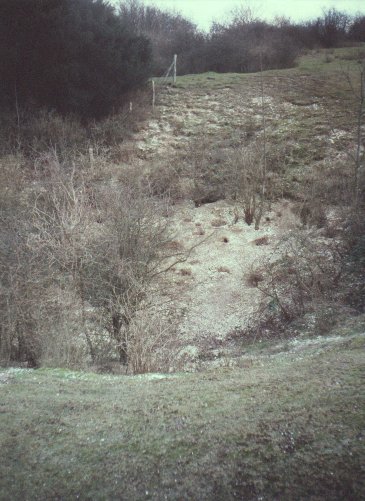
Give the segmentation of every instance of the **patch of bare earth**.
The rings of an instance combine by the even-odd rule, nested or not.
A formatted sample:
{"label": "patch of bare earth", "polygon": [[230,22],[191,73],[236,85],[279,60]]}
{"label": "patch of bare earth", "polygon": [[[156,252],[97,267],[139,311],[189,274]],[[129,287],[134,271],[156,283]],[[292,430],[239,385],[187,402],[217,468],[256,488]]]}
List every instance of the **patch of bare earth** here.
{"label": "patch of bare earth", "polygon": [[[220,201],[195,208],[193,203],[186,202],[177,207],[173,219],[173,225],[180,241],[184,243],[186,249],[193,248],[187,262],[176,266],[169,273],[179,293],[175,306],[182,308],[183,314],[179,332],[186,344],[199,344],[207,338],[221,342],[231,331],[244,328],[249,322],[257,309],[260,299],[260,291],[247,281],[247,275],[274,251],[275,244],[282,230],[282,217],[272,217],[269,222],[265,222],[257,232],[252,225],[248,226],[242,219],[235,223],[234,207],[228,201]],[[257,245],[257,239],[264,238],[268,245]]]}

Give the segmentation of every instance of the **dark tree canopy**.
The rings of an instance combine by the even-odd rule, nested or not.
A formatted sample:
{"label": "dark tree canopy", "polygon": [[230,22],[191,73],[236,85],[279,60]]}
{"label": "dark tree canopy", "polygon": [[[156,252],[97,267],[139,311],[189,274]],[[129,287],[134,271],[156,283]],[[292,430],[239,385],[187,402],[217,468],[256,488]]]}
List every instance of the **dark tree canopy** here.
{"label": "dark tree canopy", "polygon": [[153,53],[153,74],[156,76],[162,76],[170,65],[172,61],[174,54],[179,54],[179,59],[178,66],[180,74],[198,72],[202,72],[206,70],[204,59],[205,37],[198,29],[196,25],[179,14],[162,10],[154,6],[145,6],[141,0],[122,0],[119,6],[119,14],[121,18],[136,30],[136,32],[146,37],[151,41]]}
{"label": "dark tree canopy", "polygon": [[355,41],[361,42],[365,42],[365,16],[361,16],[359,15],[354,19],[353,23],[350,28],[349,33],[351,39]]}
{"label": "dark tree canopy", "polygon": [[214,24],[207,47],[209,69],[218,72],[254,72],[262,69],[293,67],[295,59],[298,54],[298,48],[284,29],[270,25],[263,21],[257,20],[244,21],[236,20],[229,25]]}
{"label": "dark tree canopy", "polygon": [[128,26],[120,20],[110,5],[101,0],[0,0],[0,89],[2,98],[11,103],[16,99],[22,104],[33,100],[36,104],[52,107],[63,113],[74,112],[84,117],[93,116],[97,117],[107,113],[121,101],[123,94],[144,83],[149,76],[151,60],[150,44],[145,37],[134,34]]}

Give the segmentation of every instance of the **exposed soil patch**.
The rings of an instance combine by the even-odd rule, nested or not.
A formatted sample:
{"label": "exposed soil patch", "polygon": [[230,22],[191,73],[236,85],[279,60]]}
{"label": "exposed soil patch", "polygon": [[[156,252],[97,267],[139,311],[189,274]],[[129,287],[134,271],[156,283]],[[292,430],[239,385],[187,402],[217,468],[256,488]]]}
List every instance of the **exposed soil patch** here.
{"label": "exposed soil patch", "polygon": [[[194,249],[189,257],[189,268],[185,263],[170,270],[168,279],[174,286],[173,306],[180,312],[179,343],[199,348],[208,337],[223,340],[234,330],[243,331],[255,314],[261,297],[257,287],[263,277],[256,270],[275,250],[276,244],[281,237],[299,226],[299,216],[292,211],[292,203],[283,198],[300,198],[299,188],[306,171],[326,160],[336,159],[342,150],[344,142],[351,140],[351,133],[344,125],[344,103],[335,102],[325,79],[307,75],[278,72],[264,75],[264,96],[260,96],[260,75],[231,75],[232,82],[224,83],[224,76],[208,77],[202,85],[192,77],[183,77],[176,88],[159,88],[156,111],[144,128],[132,139],[136,155],[128,162],[145,171],[153,173],[154,169],[164,165],[161,180],[169,178],[167,191],[180,193],[170,219],[176,235],[174,246]],[[217,187],[205,194],[194,197],[193,180],[178,169],[186,160],[186,152],[199,146],[203,140],[205,151],[209,152],[212,169],[218,175],[232,153],[253,141],[262,138],[263,108],[265,113],[268,143],[273,149],[279,144],[286,146],[282,156],[269,159],[270,167],[281,182],[280,196],[265,214],[259,231],[244,223],[242,206],[224,198]],[[329,115],[337,115],[330,121]]]}

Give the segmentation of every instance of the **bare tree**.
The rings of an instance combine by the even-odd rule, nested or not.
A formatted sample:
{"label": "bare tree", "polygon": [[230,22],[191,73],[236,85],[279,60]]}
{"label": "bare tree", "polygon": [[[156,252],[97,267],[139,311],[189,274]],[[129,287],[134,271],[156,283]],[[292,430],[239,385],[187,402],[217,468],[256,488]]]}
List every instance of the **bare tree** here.
{"label": "bare tree", "polygon": [[361,181],[364,182],[364,168],[365,170],[364,159],[365,155],[363,150],[365,137],[364,129],[365,115],[365,62],[363,62],[360,72],[360,87],[358,95],[357,128],[357,138],[356,151],[354,161],[355,170],[354,175],[355,186],[354,187],[354,206],[356,211],[358,211],[361,193],[362,189],[365,188],[361,185]]}
{"label": "bare tree", "polygon": [[355,102],[356,124],[355,149],[353,152],[349,152],[349,156],[353,165],[353,203],[354,213],[358,212],[362,194],[365,172],[364,159],[365,161],[364,149],[365,135],[364,131],[365,117],[365,61],[363,61],[356,76],[357,80],[356,82],[350,71],[342,70],[343,76],[347,81],[351,90]]}
{"label": "bare tree", "polygon": [[1,165],[0,226],[0,360],[6,364],[15,360],[35,367],[39,362],[41,351],[41,335],[43,318],[47,318],[46,310],[50,311],[54,306],[47,300],[47,288],[50,282],[47,266],[30,244],[30,236],[34,230],[28,203],[28,195],[24,189],[25,178],[16,166],[9,161],[10,165]]}
{"label": "bare tree", "polygon": [[[168,201],[151,197],[137,184],[122,185],[118,182],[109,181],[98,187],[90,187],[73,167],[68,173],[64,169],[54,157],[44,186],[48,189],[41,189],[36,201],[33,213],[36,232],[34,244],[42,253],[56,281],[76,293],[81,329],[85,336],[91,357],[96,360],[95,331],[99,332],[99,339],[107,333],[115,345],[121,362],[127,364],[129,357],[130,328],[132,321],[139,312],[148,308],[159,276],[175,263],[186,259],[185,253],[166,251],[168,242],[172,239],[167,217],[168,209],[166,205]],[[98,325],[88,321],[93,311],[98,318]]]}

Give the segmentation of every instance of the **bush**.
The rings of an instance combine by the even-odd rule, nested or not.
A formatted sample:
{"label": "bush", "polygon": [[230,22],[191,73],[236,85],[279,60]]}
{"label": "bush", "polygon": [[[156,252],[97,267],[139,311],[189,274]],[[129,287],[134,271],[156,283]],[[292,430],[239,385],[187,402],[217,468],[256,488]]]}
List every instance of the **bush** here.
{"label": "bush", "polygon": [[[33,251],[29,244],[28,239],[32,229],[32,219],[27,200],[27,194],[25,190],[27,180],[24,174],[24,161],[22,157],[9,156],[0,161],[0,326],[0,362],[5,365],[14,360],[21,362],[26,362],[33,366],[38,364],[41,351],[39,321],[44,313],[43,306],[50,303],[44,300],[44,285],[47,281],[45,274],[44,264]],[[52,276],[47,276],[50,281]]]}
{"label": "bush", "polygon": [[142,371],[157,364],[158,354],[145,352],[146,345],[157,350],[158,343],[166,342],[166,330],[157,328],[143,341],[144,332],[138,326],[152,302],[155,309],[159,307],[158,300],[159,276],[174,263],[183,261],[186,254],[183,247],[177,247],[169,232],[165,201],[151,197],[132,180],[129,184],[105,178],[85,181],[85,172],[77,162],[62,162],[52,151],[43,155],[36,170],[25,169],[23,157],[7,157],[0,163],[0,359],[3,364],[20,362],[35,366],[45,361],[49,365],[60,364],[75,367],[97,362],[101,359],[119,360],[134,370]]}
{"label": "bush", "polygon": [[[79,161],[82,155],[90,157],[89,152],[91,147],[95,156],[99,156],[102,151],[110,160],[119,161],[125,159],[123,141],[129,138],[132,133],[138,129],[139,123],[145,119],[149,111],[149,100],[145,90],[141,90],[126,94],[128,104],[122,107],[115,113],[97,121],[93,119],[84,124],[76,114],[70,114],[65,116],[53,110],[33,106],[29,106],[19,109],[19,117],[13,110],[3,111],[0,115],[0,154],[7,154],[15,152],[21,152],[30,159],[38,159],[42,156],[48,156],[51,149],[61,161]],[[130,112],[129,102],[133,102],[133,113]]]}
{"label": "bush", "polygon": [[253,270],[251,277],[255,271],[259,276],[263,276],[264,280],[256,284],[263,294],[264,298],[264,308],[270,315],[274,315],[284,322],[291,321],[323,303],[337,300],[336,292],[343,274],[343,267],[342,252],[338,243],[334,242],[329,243],[321,241],[315,233],[301,231],[291,234],[280,241],[277,250],[280,258],[270,258],[259,270]]}

